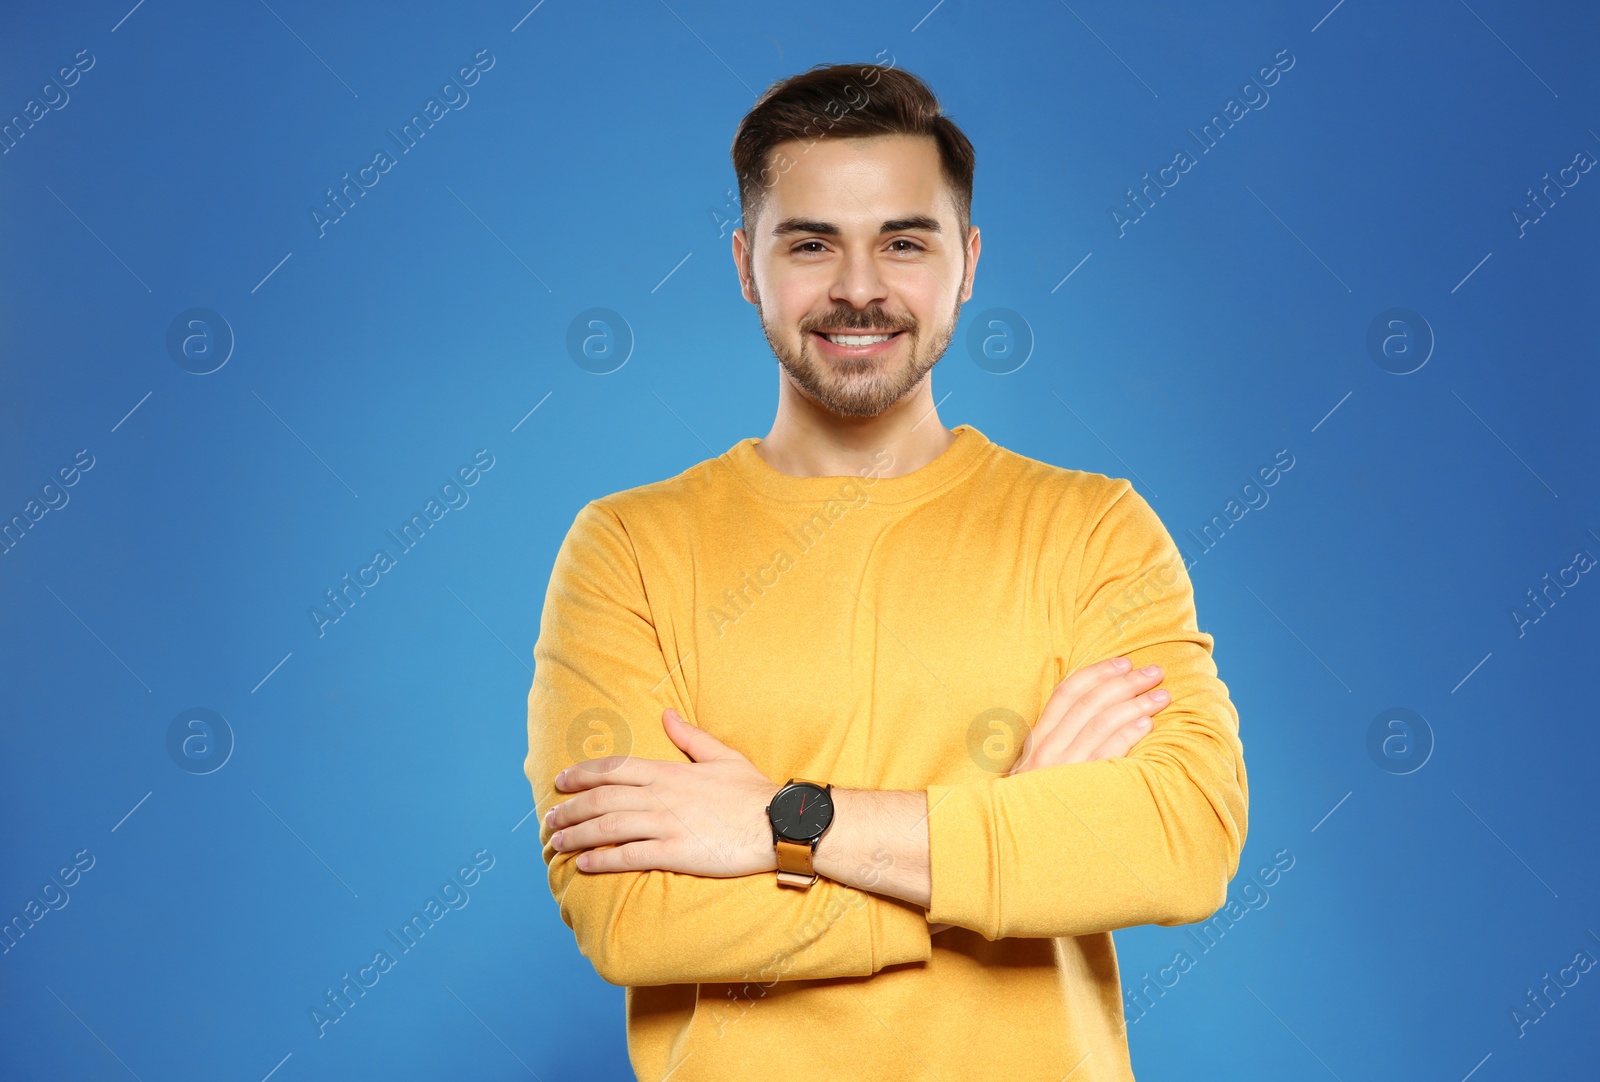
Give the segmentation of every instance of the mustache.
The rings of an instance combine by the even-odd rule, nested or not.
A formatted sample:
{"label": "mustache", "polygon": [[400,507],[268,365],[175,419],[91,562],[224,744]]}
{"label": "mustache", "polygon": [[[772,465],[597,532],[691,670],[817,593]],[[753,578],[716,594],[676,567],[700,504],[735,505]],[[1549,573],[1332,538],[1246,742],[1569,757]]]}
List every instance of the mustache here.
{"label": "mustache", "polygon": [[917,331],[917,322],[910,317],[902,318],[893,317],[879,307],[863,311],[842,309],[801,321],[799,328],[802,333],[808,333],[825,328],[830,329],[855,330],[886,329],[892,331]]}

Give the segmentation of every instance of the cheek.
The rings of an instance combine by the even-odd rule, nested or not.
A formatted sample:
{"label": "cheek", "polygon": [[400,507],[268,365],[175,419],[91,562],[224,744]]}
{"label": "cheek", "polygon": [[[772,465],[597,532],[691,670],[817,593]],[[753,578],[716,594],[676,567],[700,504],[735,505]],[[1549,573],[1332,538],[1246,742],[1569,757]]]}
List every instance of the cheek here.
{"label": "cheek", "polygon": [[924,313],[938,313],[942,316],[953,305],[963,286],[964,267],[960,253],[930,253],[915,261],[889,264],[883,272],[885,281],[903,306]]}
{"label": "cheek", "polygon": [[898,285],[895,292],[900,308],[911,313],[924,333],[930,328],[942,326],[949,318],[959,295],[959,279],[951,278],[952,288],[947,288],[928,274],[920,273]]}
{"label": "cheek", "polygon": [[809,313],[824,310],[832,306],[828,301],[826,284],[818,277],[814,282],[811,275],[787,273],[780,276],[770,276],[762,281],[761,297],[769,321],[782,328],[792,328]]}

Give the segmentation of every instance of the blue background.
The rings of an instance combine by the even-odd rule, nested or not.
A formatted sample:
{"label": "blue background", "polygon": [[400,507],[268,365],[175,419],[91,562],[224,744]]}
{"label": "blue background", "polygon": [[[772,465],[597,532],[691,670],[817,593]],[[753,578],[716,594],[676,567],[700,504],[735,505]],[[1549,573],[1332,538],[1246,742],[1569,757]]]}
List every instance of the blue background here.
{"label": "blue background", "polygon": [[[1241,715],[1253,802],[1241,878],[1285,849],[1294,865],[1209,953],[1180,927],[1117,933],[1125,984],[1188,951],[1196,962],[1129,1031],[1140,1078],[1421,1079],[1576,1078],[1600,1056],[1600,969],[1587,974],[1520,1035],[1511,1010],[1582,950],[1600,959],[1594,701],[1600,583],[1590,571],[1540,614],[1526,594],[1600,546],[1594,314],[1600,170],[1586,171],[1523,236],[1512,214],[1580,151],[1600,156],[1599,10],[1579,4],[1178,4],[759,4],[708,1],[325,7],[300,0],[128,3],[9,4],[0,56],[0,114],[10,118],[82,49],[95,60],[61,102],[0,157],[0,519],[19,515],[80,449],[95,463],[0,559],[4,633],[1,914],[13,914],[82,849],[95,859],[69,896],[0,959],[0,1073],[17,1078],[628,1077],[621,997],[580,956],[550,897],[522,764],[531,655],[551,559],[576,510],[593,497],[669,476],[771,426],[776,368],[730,264],[731,134],[761,88],[818,62],[893,62],[926,78],[979,151],[974,213],[984,241],[975,294],[933,382],[942,417],[1037,459],[1132,479],[1191,557],[1200,619]],[[494,859],[469,896],[320,1039],[309,1011],[476,852]],[[419,544],[320,637],[308,613],[483,448],[495,463]],[[484,48],[494,63],[453,110],[321,236],[311,211]],[[167,350],[168,327],[192,307],[217,314],[237,340],[220,370],[194,376]],[[1189,138],[1282,49],[1295,59],[1264,101],[1204,155]],[[610,309],[628,363],[603,377],[575,364],[566,335],[580,311]],[[1190,538],[1283,449],[1295,463],[1209,551]],[[1121,237],[1110,212],[1182,147],[1199,161]],[[192,745],[187,771],[168,750],[168,729],[193,707],[225,717],[233,750]],[[1435,342],[1415,373],[1366,343],[1375,317],[1404,307],[1399,344]],[[967,329],[995,321],[1022,368],[998,375]],[[1393,707],[1426,720],[1373,754],[1367,737]]]}

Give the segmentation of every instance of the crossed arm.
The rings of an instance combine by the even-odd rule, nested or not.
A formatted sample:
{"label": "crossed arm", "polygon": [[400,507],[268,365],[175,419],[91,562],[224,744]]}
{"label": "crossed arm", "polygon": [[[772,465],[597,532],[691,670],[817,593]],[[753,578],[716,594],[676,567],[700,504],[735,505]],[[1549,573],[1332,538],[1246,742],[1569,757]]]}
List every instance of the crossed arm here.
{"label": "crossed arm", "polygon": [[[939,926],[964,926],[990,939],[1079,935],[1147,923],[1176,924],[1203,919],[1220,906],[1243,845],[1247,798],[1236,714],[1211,660],[1211,640],[1195,624],[1191,588],[1172,540],[1143,499],[1126,487],[1095,514],[1064,594],[1072,624],[1067,679],[1053,696],[1012,772],[903,792],[836,791],[836,820],[816,852],[817,883],[802,892],[775,883],[772,834],[763,809],[779,786],[733,749],[680,719],[692,700],[682,669],[664,659],[632,542],[620,518],[601,501],[581,509],[556,558],[535,651],[537,671],[529,697],[529,752],[525,766],[541,819],[562,805],[541,828],[551,891],[581,950],[605,981],[631,986],[752,980],[776,967],[787,979],[868,976],[887,965],[927,960]],[[1089,688],[1109,684],[1130,705],[1131,677],[1083,676],[1099,651],[1141,667],[1157,665],[1169,704],[1146,700],[1111,722],[1105,711],[1072,713]],[[1140,591],[1136,617],[1114,615],[1131,591]],[[1170,568],[1150,590],[1152,570]],[[1147,731],[1136,723],[1161,711]]]}
{"label": "crossed arm", "polygon": [[[555,831],[550,844],[559,852],[578,852],[577,867],[590,873],[659,869],[715,877],[770,871],[777,867],[765,808],[778,788],[742,754],[667,709],[662,724],[675,745],[693,760],[690,764],[611,757],[579,762],[556,777],[556,789],[574,795],[547,810],[543,822]],[[835,817],[814,851],[813,868],[818,874],[843,885],[929,907],[932,893],[926,791],[831,789]],[[1128,658],[1114,658],[1084,668],[1059,683],[1009,773],[1122,756],[1149,731],[1152,716],[1170,702],[1170,693],[1152,687],[1161,680],[1159,665],[1134,671]]]}

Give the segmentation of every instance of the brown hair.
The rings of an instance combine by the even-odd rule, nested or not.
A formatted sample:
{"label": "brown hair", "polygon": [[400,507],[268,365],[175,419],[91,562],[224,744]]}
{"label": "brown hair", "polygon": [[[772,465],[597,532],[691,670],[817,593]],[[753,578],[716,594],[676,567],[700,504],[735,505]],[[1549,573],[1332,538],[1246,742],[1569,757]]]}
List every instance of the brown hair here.
{"label": "brown hair", "polygon": [[739,185],[740,201],[746,227],[753,223],[769,186],[794,163],[784,154],[779,162],[768,161],[776,145],[787,140],[805,140],[807,149],[819,138],[905,134],[931,137],[936,141],[945,178],[951,189],[963,240],[969,224],[975,162],[974,147],[962,131],[941,112],[936,96],[922,80],[909,72],[876,64],[819,65],[771,85],[741,121],[732,144],[731,155]]}

